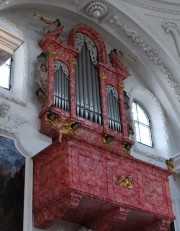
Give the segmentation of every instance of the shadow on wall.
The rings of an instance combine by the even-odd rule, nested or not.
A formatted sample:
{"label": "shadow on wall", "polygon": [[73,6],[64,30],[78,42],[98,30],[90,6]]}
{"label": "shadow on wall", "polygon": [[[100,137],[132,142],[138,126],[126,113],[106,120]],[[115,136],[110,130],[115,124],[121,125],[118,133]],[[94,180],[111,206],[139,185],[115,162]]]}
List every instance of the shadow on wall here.
{"label": "shadow on wall", "polygon": [[10,139],[0,136],[0,231],[23,231],[23,218],[24,196],[24,178],[25,158],[19,153],[14,145],[14,141]]}

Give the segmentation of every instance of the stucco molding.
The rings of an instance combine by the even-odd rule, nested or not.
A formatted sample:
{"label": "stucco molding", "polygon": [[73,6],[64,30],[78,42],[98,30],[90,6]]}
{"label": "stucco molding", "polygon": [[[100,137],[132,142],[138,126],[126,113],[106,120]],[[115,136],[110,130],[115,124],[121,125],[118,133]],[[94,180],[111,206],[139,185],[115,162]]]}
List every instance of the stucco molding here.
{"label": "stucco molding", "polygon": [[9,96],[6,95],[1,92],[0,93],[0,98],[11,102],[17,104],[17,105],[26,106],[26,103],[16,98]]}
{"label": "stucco molding", "polygon": [[[180,14],[180,10],[177,10],[177,7],[176,6],[175,6],[171,8],[168,7],[170,6],[166,4],[162,4],[161,8],[159,4],[156,4],[156,2],[152,2],[151,5],[149,2],[149,4],[144,2],[144,0],[122,0],[122,1],[139,7],[154,11],[159,12],[165,13],[178,15]],[[165,6],[166,5],[166,7],[163,7],[163,5]],[[178,5],[180,4],[175,4]],[[176,9],[174,8],[176,7]]]}
{"label": "stucco molding", "polygon": [[173,89],[179,103],[180,101],[180,86],[178,82],[175,79],[167,66],[163,62],[163,61],[159,56],[157,52],[135,31],[131,29],[126,27],[127,26],[123,24],[118,21],[118,17],[117,16],[113,16],[109,21],[110,23],[114,24],[120,28],[134,44],[136,46],[140,48],[147,56],[152,62],[153,64],[157,66],[160,71],[163,75],[163,76],[167,81],[171,88]]}
{"label": "stucco molding", "polygon": [[20,153],[25,157],[27,157],[31,158],[31,157],[30,153],[25,150],[21,144],[21,143],[16,133],[11,131],[9,131],[0,127],[0,135],[13,140],[15,145],[15,146]]}
{"label": "stucco molding", "polygon": [[18,133],[18,131],[19,127],[26,123],[28,123],[28,121],[23,118],[19,116],[14,114],[10,114],[10,115],[5,116],[5,118],[0,119],[0,128],[5,131],[7,131],[8,134],[10,130],[10,134],[14,134]]}
{"label": "stucco molding", "polygon": [[[158,110],[159,112],[158,114],[160,115],[163,126],[163,131],[164,131],[163,135],[164,137],[165,147],[166,153],[169,153],[168,140],[168,133],[167,129],[166,129],[168,125],[167,126],[167,121],[163,110],[159,100],[154,96],[154,94],[147,89],[143,87],[135,87],[137,88],[133,88],[130,92],[130,104],[131,106],[134,98],[134,96],[138,95],[138,93],[143,93],[144,95],[151,96],[149,97],[153,100],[152,101]],[[151,158],[158,161],[164,162],[165,159],[166,158],[158,153],[158,155],[155,155],[151,153],[146,152],[146,151],[144,152],[140,150],[141,155]],[[139,149],[138,150],[139,152]]]}
{"label": "stucco molding", "polygon": [[[1,101],[0,104],[0,128],[5,133],[9,134],[14,135],[18,133],[18,130],[20,126],[26,123],[28,123],[29,122],[22,117],[16,114],[9,113],[11,109],[11,105],[4,101]],[[25,151],[24,148],[23,151]]]}
{"label": "stucco molding", "polygon": [[173,35],[177,49],[179,57],[180,55],[180,31],[176,23],[171,21],[164,21],[162,24],[163,27],[167,33],[170,33],[170,31],[172,35]]}
{"label": "stucco molding", "polygon": [[0,0],[0,7],[5,6],[3,5],[8,5],[10,3],[6,0]]}
{"label": "stucco molding", "polygon": [[16,36],[15,36],[7,31],[1,28],[0,29],[0,48],[6,52],[7,52],[12,55],[16,49],[21,46],[24,41]]}

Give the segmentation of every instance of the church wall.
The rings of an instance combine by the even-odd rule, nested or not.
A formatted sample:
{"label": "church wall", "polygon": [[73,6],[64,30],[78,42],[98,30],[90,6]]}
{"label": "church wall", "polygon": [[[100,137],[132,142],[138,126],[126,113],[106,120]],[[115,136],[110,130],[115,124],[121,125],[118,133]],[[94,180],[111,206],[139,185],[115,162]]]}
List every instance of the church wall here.
{"label": "church wall", "polygon": [[[26,190],[30,188],[30,192],[27,192],[25,199],[25,218],[24,219],[25,223],[31,225],[27,228],[26,224],[23,230],[33,230],[37,231],[41,230],[33,227],[28,217],[30,212],[27,208],[32,208],[32,199],[31,195],[32,185],[32,163],[30,157],[34,156],[38,152],[46,147],[51,143],[51,139],[39,133],[39,126],[38,113],[42,107],[35,95],[35,86],[34,79],[36,74],[35,69],[36,58],[42,50],[38,46],[38,42],[42,37],[41,33],[44,23],[39,22],[37,18],[32,18],[33,11],[29,10],[25,10],[24,12],[21,11],[7,12],[0,17],[5,17],[8,21],[13,23],[21,34],[25,42],[22,48],[16,51],[14,65],[16,68],[13,74],[15,77],[13,80],[12,92],[2,91],[4,95],[1,100],[11,106],[7,116],[4,119],[0,118],[0,128],[3,134],[6,134],[10,136],[15,136],[15,139],[19,141],[24,150],[29,154],[29,158],[26,170]],[[48,230],[55,231],[77,231],[80,227],[77,225],[63,223],[61,224],[56,224]],[[132,90],[128,85],[130,86],[146,88],[145,84],[139,81],[138,77],[133,74],[133,80],[131,76],[129,82],[126,83],[125,89],[130,95]],[[141,156],[140,158],[146,161],[165,167],[165,164],[160,160],[159,162],[158,158],[153,160],[149,157]],[[18,73],[23,74],[23,82],[18,81]],[[142,152],[149,152],[149,148],[143,148]],[[134,149],[134,155],[139,159],[138,153]],[[72,22],[69,22],[68,27],[74,26]],[[169,153],[165,153],[166,158]],[[25,62],[20,63],[24,59]],[[4,97],[8,95],[8,99]],[[150,154],[154,154],[153,150]],[[57,17],[54,14],[53,17]]]}

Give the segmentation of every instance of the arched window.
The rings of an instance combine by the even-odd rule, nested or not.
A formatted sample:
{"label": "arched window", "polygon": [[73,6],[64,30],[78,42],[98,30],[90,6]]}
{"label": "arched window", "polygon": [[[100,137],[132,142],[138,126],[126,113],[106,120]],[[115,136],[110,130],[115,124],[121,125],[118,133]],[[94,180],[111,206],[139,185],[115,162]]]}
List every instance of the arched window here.
{"label": "arched window", "polygon": [[134,101],[132,107],[133,114],[134,128],[135,126],[136,141],[140,143],[148,146],[153,147],[152,139],[151,128],[150,120],[148,115],[144,108],[136,101]]}
{"label": "arched window", "polygon": [[75,71],[76,79],[75,83],[76,91],[76,95],[77,115],[79,116],[96,123],[102,124],[101,110],[100,99],[99,77],[97,67],[96,68],[97,62],[97,50],[93,42],[90,38],[85,35],[81,33],[77,33],[76,36],[76,47],[80,54],[77,58],[77,63]]}

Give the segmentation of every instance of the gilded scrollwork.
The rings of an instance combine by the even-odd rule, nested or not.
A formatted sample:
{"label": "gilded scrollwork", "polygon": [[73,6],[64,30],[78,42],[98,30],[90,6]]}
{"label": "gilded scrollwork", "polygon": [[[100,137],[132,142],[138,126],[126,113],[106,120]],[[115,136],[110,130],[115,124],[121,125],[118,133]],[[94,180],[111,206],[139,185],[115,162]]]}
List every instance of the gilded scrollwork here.
{"label": "gilded scrollwork", "polygon": [[45,120],[47,124],[51,125],[57,129],[59,133],[59,142],[62,142],[63,134],[76,134],[78,131],[80,124],[76,121],[69,119],[61,118],[55,113],[51,111],[50,111],[45,114]]}
{"label": "gilded scrollwork", "polygon": [[111,144],[112,140],[112,136],[108,134],[105,134],[103,138],[103,142],[105,146],[110,147],[111,147],[112,143]]}
{"label": "gilded scrollwork", "polygon": [[123,152],[126,154],[130,155],[131,147],[132,149],[132,144],[127,143],[125,142],[123,146]]}
{"label": "gilded scrollwork", "polygon": [[127,176],[123,175],[119,175],[117,178],[116,185],[118,186],[125,187],[129,189],[132,189],[133,187],[133,177],[130,175]]}

